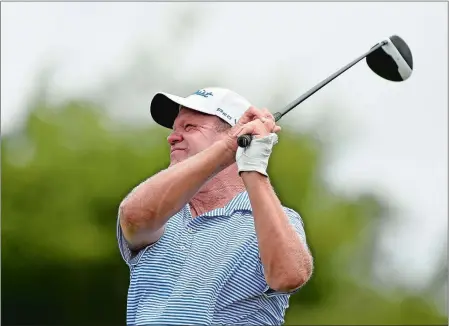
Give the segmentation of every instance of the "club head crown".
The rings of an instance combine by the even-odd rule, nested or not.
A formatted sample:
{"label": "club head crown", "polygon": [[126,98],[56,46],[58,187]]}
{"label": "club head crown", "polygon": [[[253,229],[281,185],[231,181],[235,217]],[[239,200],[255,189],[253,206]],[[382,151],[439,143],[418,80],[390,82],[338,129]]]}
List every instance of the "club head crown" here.
{"label": "club head crown", "polygon": [[411,76],[413,69],[413,59],[411,51],[409,47],[403,39],[396,35],[394,35],[386,39],[386,44],[385,44],[367,56],[366,61],[371,70],[381,77],[391,81],[399,82],[407,80]]}

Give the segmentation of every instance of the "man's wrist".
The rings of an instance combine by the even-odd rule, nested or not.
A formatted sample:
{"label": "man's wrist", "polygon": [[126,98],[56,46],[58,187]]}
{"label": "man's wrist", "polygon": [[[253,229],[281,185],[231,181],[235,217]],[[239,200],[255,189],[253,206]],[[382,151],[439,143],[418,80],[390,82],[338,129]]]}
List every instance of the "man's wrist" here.
{"label": "man's wrist", "polygon": [[235,152],[231,146],[229,144],[229,140],[220,140],[215,143],[215,147],[216,145],[218,149],[219,147],[219,154],[218,154],[221,160],[219,160],[223,163],[220,165],[224,168],[223,169],[228,167],[234,163],[235,163]]}
{"label": "man's wrist", "polygon": [[242,171],[240,174],[241,178],[242,178],[245,185],[253,185],[257,183],[259,184],[262,183],[268,183],[269,185],[269,178],[266,176],[256,171]]}

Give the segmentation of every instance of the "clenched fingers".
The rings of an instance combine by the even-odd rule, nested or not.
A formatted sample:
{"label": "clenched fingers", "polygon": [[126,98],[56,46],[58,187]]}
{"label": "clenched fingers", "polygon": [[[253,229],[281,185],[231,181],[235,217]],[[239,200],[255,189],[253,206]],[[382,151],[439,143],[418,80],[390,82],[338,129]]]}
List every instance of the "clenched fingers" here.
{"label": "clenched fingers", "polygon": [[233,137],[238,137],[245,134],[249,134],[255,137],[263,137],[278,129],[273,120],[263,117],[260,119],[256,119],[252,121],[245,124],[236,130]]}
{"label": "clenched fingers", "polygon": [[262,114],[263,117],[267,119],[273,120],[274,122],[274,117],[268,109],[264,108],[260,110]]}
{"label": "clenched fingers", "polygon": [[239,119],[238,123],[239,125],[243,125],[252,121],[256,119],[265,118],[269,118],[270,114],[271,115],[267,109],[259,109],[254,106],[251,106],[247,111],[246,110],[240,119]]}

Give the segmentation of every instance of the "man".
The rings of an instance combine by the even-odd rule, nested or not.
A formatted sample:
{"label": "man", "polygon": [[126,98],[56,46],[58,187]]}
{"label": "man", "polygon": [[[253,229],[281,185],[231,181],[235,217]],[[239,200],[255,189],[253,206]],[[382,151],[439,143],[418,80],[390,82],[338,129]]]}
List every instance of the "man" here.
{"label": "man", "polygon": [[[167,139],[171,149],[170,166],[137,186],[120,204],[117,228],[117,235],[122,256],[130,268],[130,282],[127,307],[127,325],[134,325],[205,325],[218,324],[241,325],[282,325],[290,295],[307,282],[312,273],[312,258],[307,246],[301,218],[296,212],[281,205],[269,181],[267,167],[272,148],[277,142],[277,132],[281,130],[268,110],[252,107],[248,101],[232,91],[220,88],[206,88],[184,98],[164,93],[157,93],[151,103],[151,115],[158,124],[174,130]],[[247,149],[237,148],[237,137],[244,134],[253,134],[253,141]]]}

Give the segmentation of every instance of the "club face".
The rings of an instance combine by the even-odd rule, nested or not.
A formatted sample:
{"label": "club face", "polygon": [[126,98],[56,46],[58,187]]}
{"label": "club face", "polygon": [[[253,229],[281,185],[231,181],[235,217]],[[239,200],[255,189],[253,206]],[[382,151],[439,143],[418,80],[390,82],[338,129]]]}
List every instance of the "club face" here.
{"label": "club face", "polygon": [[413,68],[413,60],[411,51],[405,41],[398,36],[394,35],[389,38],[387,43],[367,56],[366,61],[369,67],[379,76],[388,80],[398,82],[406,80],[411,76]]}

